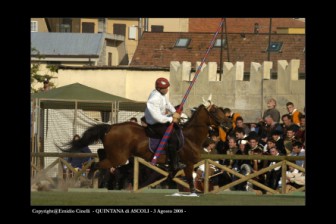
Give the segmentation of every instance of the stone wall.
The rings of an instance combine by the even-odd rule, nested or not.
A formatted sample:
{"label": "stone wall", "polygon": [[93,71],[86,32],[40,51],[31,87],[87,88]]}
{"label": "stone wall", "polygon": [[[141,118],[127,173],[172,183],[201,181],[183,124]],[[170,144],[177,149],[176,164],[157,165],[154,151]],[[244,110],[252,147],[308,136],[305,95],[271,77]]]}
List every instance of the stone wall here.
{"label": "stone wall", "polygon": [[[277,80],[270,79],[271,77],[272,62],[266,61],[261,64],[252,61],[250,71],[250,81],[243,81],[244,73],[244,62],[238,62],[234,64],[229,62],[223,62],[223,73],[220,81],[220,74],[217,73],[217,62],[210,62],[204,65],[192,89],[186,102],[184,112],[190,114],[189,108],[196,106],[202,103],[202,97],[206,98],[211,94],[213,95],[212,99],[215,104],[224,107],[229,107],[232,111],[240,113],[244,118],[246,122],[255,122],[257,118],[261,117],[262,113],[267,107],[267,101],[270,97],[274,97],[278,103],[277,107],[282,115],[287,113],[285,104],[289,101],[293,102],[298,110],[303,112],[305,104],[305,80],[298,80],[298,69],[300,65],[300,60],[291,60],[289,63],[285,60],[278,61]],[[170,71],[154,70],[146,71],[129,69],[110,69],[96,68],[92,69],[86,68],[74,68],[60,69],[53,81],[57,87],[59,87],[78,82],[84,85],[112,94],[138,101],[146,101],[150,93],[154,87],[155,80],[160,77],[168,78],[172,84],[168,92],[170,101],[175,105],[179,105],[195,73],[191,71],[191,62],[181,62],[172,61],[170,65]],[[200,65],[199,61],[196,66]]]}
{"label": "stone wall", "polygon": [[[220,80],[220,74],[217,73],[217,62],[209,62],[203,65],[202,69],[189,95],[184,107],[184,112],[188,114],[191,113],[189,109],[202,103],[202,96],[206,99],[211,93],[213,101],[216,105],[229,108],[234,112],[239,112],[243,117],[245,122],[254,122],[261,117],[264,110],[267,109],[267,100],[272,97],[277,100],[277,107],[281,115],[287,113],[286,107],[286,103],[291,101],[299,111],[303,112],[305,105],[305,80],[298,80],[298,69],[300,65],[300,60],[293,59],[289,63],[285,60],[278,60],[277,80],[271,79],[271,71],[273,63],[267,60],[261,64],[253,62],[251,64],[249,81],[243,81],[244,73],[244,62],[236,62],[235,64],[228,62],[223,62],[223,73]],[[172,61],[170,67],[170,75],[171,87],[169,93],[169,97],[172,104],[176,105],[180,103],[196,72],[191,72],[191,62],[182,62]],[[200,66],[200,62],[196,62],[196,67]]]}

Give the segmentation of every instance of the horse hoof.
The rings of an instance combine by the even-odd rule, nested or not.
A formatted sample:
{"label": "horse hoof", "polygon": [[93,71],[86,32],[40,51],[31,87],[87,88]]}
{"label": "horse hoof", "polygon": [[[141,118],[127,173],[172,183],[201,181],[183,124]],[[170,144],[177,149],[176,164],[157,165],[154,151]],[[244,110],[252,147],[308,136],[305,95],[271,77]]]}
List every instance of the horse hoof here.
{"label": "horse hoof", "polygon": [[190,193],[197,193],[196,189],[195,188],[191,188],[193,189],[190,189]]}

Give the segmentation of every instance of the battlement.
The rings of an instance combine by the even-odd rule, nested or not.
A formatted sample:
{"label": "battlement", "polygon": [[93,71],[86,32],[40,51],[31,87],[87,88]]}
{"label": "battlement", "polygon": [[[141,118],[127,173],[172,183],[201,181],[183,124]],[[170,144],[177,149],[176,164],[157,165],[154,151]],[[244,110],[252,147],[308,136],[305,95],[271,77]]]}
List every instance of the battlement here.
{"label": "battlement", "polygon": [[[264,110],[267,109],[267,100],[272,97],[277,100],[277,108],[283,116],[287,112],[286,107],[286,103],[290,101],[294,103],[296,108],[300,111],[303,111],[305,104],[305,80],[299,80],[299,74],[300,60],[292,59],[289,63],[285,60],[278,60],[277,69],[277,79],[271,79],[271,70],[274,64],[269,61],[265,61],[261,64],[252,61],[250,68],[250,77],[249,81],[244,81],[244,62],[236,62],[235,64],[228,62],[223,62],[223,74],[217,72],[218,66],[216,62],[209,62],[204,64],[195,84],[192,89],[187,100],[184,109],[200,105],[202,97],[207,98],[211,93],[214,104],[229,108],[234,112],[239,112],[243,117],[246,122],[255,122],[257,118],[261,117]],[[171,86],[169,94],[170,100],[174,105],[179,104],[196,72],[191,72],[191,63],[184,61],[181,63],[173,60],[170,64],[170,78]],[[196,62],[196,69],[200,64],[202,62]],[[189,109],[184,111],[189,114]]]}

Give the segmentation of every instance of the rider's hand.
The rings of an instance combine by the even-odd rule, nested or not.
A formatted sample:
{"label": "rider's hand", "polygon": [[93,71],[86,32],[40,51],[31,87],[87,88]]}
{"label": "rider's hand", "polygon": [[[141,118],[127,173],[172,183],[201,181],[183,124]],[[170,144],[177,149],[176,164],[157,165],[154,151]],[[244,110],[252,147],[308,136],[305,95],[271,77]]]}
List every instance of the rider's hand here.
{"label": "rider's hand", "polygon": [[173,114],[173,118],[175,118],[180,119],[181,115],[179,113],[175,112]]}
{"label": "rider's hand", "polygon": [[181,117],[179,113],[175,112],[174,111],[172,118],[173,116],[173,122],[175,123],[179,123],[180,117]]}
{"label": "rider's hand", "polygon": [[171,122],[175,123],[179,123],[179,118],[173,117],[173,121]]}

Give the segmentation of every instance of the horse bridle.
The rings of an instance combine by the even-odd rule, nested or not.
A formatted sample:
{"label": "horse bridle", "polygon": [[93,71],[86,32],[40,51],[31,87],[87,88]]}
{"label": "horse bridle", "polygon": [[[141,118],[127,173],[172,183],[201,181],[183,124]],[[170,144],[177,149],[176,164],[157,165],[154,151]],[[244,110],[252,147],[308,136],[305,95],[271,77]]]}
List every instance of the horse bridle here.
{"label": "horse bridle", "polygon": [[[230,128],[224,125],[225,122],[223,121],[222,123],[218,117],[216,117],[215,112],[218,112],[216,111],[221,109],[219,108],[213,104],[209,103],[211,104],[207,107],[206,108],[207,111],[209,115],[217,124],[215,124],[215,125],[223,127],[227,130],[230,129]],[[213,112],[211,112],[212,107],[215,107],[215,111]]]}

